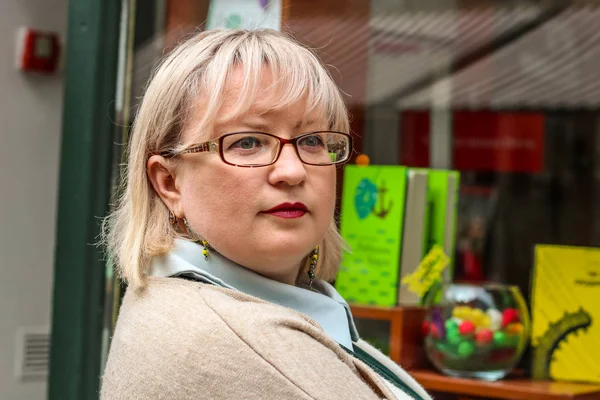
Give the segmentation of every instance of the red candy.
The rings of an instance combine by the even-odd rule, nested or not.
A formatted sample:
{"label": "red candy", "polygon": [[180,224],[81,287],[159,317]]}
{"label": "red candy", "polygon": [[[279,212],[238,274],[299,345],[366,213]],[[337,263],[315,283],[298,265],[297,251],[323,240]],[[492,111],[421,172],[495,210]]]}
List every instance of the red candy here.
{"label": "red candy", "polygon": [[430,334],[433,338],[437,339],[441,338],[441,334],[439,329],[435,324],[431,324],[429,328],[430,328]]}
{"label": "red candy", "polygon": [[459,330],[460,334],[464,336],[473,334],[474,333],[476,328],[474,324],[470,321],[463,321],[459,326]]}
{"label": "red candy", "polygon": [[422,326],[423,331],[423,335],[426,336],[429,334],[429,325],[430,325],[428,321],[424,321],[423,324],[423,328]]}
{"label": "red candy", "polygon": [[503,315],[502,326],[505,327],[509,325],[510,323],[514,322],[518,322],[519,320],[518,310],[517,310],[513,308],[508,308],[503,311]]}
{"label": "red candy", "polygon": [[481,345],[485,345],[493,341],[493,334],[492,330],[488,329],[483,329],[479,331],[476,334],[475,341],[476,339],[477,344]]}

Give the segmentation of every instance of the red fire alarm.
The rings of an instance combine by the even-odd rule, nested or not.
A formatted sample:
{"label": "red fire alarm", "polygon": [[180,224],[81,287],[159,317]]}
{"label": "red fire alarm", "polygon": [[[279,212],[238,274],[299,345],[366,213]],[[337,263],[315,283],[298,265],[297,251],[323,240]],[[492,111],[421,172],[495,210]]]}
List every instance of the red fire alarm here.
{"label": "red fire alarm", "polygon": [[22,28],[19,34],[18,53],[17,60],[18,68],[24,71],[51,74],[55,73],[59,67],[61,48],[58,34],[51,32],[47,32],[39,31],[28,28]]}

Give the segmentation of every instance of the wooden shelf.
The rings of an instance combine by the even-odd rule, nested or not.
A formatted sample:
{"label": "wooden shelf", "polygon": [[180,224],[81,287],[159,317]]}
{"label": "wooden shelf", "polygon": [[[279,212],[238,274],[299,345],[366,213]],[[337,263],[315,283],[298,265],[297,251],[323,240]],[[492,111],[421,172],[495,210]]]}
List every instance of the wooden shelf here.
{"label": "wooden shelf", "polygon": [[477,380],[463,379],[445,376],[433,371],[425,370],[411,370],[410,374],[429,391],[466,396],[474,396],[495,399],[528,400],[600,400],[600,385],[572,383],[564,382],[534,381],[524,377],[510,377],[497,382],[486,382]]}
{"label": "wooden shelf", "polygon": [[405,310],[420,309],[420,307],[388,307],[366,306],[360,305],[350,304],[352,312],[355,317],[371,319],[384,320],[391,320],[395,318],[399,318]]}
{"label": "wooden shelf", "polygon": [[421,307],[394,307],[390,308],[354,305],[350,304],[351,310],[354,317],[364,319],[388,321],[390,325],[389,340],[389,355],[392,360],[407,369],[418,368],[424,368],[428,365],[424,351],[422,329],[425,313],[425,309]]}

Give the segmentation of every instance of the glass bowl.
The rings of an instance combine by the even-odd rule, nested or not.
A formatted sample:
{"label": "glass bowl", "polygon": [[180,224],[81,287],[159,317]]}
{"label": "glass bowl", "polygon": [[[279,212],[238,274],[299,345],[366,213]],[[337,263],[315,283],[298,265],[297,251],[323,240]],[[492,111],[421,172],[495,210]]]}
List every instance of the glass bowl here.
{"label": "glass bowl", "polygon": [[425,303],[428,308],[424,325],[426,355],[434,366],[444,374],[457,377],[472,378],[493,381],[503,378],[516,366],[527,347],[530,329],[530,321],[527,306],[518,287],[496,284],[477,285],[463,284],[445,284],[433,289],[425,298]]}

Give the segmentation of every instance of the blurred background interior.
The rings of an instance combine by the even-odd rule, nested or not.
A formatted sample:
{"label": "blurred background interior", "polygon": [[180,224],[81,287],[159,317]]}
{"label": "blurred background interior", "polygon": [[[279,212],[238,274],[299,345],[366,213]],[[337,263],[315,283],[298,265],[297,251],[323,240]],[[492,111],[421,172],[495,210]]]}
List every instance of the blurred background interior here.
{"label": "blurred background interior", "polygon": [[[122,289],[116,281],[110,264],[102,261],[100,251],[89,244],[97,240],[99,218],[107,212],[129,130],[139,98],[157,60],[183,38],[199,29],[258,25],[289,31],[309,46],[317,49],[344,93],[350,110],[357,152],[369,155],[371,164],[455,169],[461,172],[459,196],[454,279],[473,282],[490,281],[518,285],[528,298],[535,243],[600,247],[600,3],[595,1],[489,0],[102,0],[4,0],[0,5],[0,86],[1,176],[3,187],[0,243],[0,400],[93,399]],[[35,62],[22,59],[28,43],[26,26],[45,43],[30,48]],[[48,382],[49,334],[54,331],[52,377]],[[63,48],[55,69],[52,58],[56,55],[55,37]]]}

